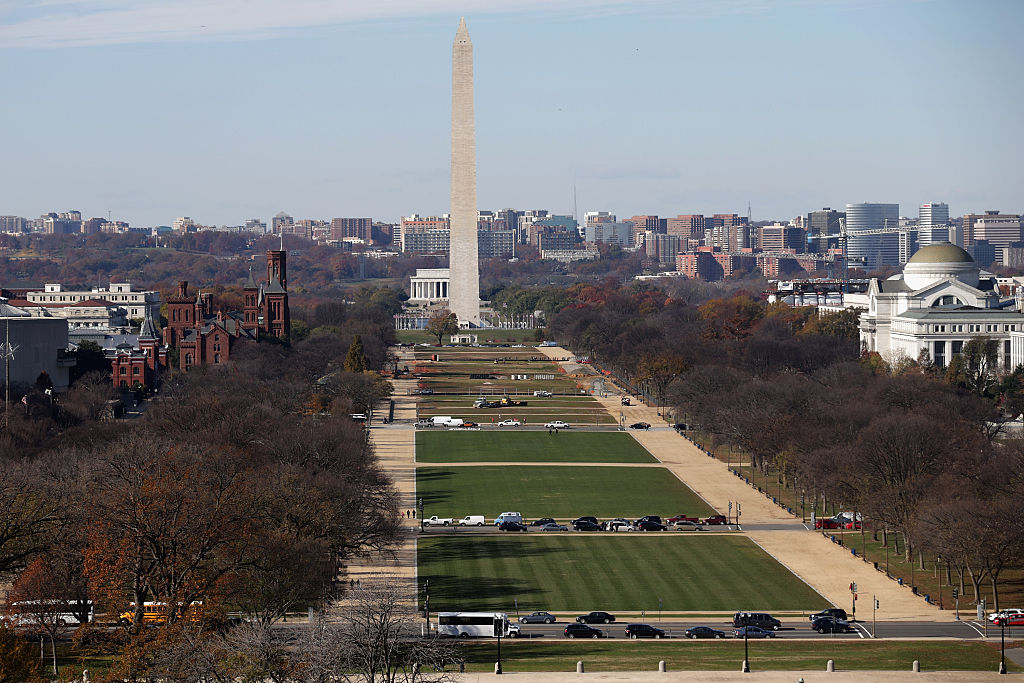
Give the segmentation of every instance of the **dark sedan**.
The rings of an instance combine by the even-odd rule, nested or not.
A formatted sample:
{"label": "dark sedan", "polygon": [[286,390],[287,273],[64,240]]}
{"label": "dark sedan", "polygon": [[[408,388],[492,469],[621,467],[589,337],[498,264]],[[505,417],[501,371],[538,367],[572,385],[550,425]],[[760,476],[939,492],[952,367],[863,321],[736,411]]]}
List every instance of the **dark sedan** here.
{"label": "dark sedan", "polygon": [[530,526],[538,527],[543,526],[547,524],[552,524],[557,522],[552,518],[540,518],[530,523]]}
{"label": "dark sedan", "polygon": [[586,520],[576,520],[572,525],[575,531],[600,531],[604,528],[600,524]]}
{"label": "dark sedan", "polygon": [[734,636],[737,638],[743,638],[745,637],[749,639],[760,638],[774,638],[776,633],[754,626],[745,626],[739,628],[734,631]]}
{"label": "dark sedan", "polygon": [[844,608],[827,608],[817,613],[811,614],[808,619],[812,622],[822,618],[827,617],[843,620],[847,620],[848,616]]}
{"label": "dark sedan", "polygon": [[523,624],[538,623],[550,624],[555,622],[557,620],[554,615],[550,614],[551,613],[540,611],[542,612],[534,612],[528,615],[521,616],[518,621]]}
{"label": "dark sedan", "polygon": [[630,425],[630,428],[636,430],[649,430],[651,426],[649,423],[643,422],[637,422]]}
{"label": "dark sedan", "polygon": [[593,611],[591,612],[577,617],[576,622],[581,624],[598,623],[610,623],[615,621],[615,616],[603,611]]}
{"label": "dark sedan", "polygon": [[568,624],[565,628],[563,632],[566,637],[571,639],[576,638],[599,638],[603,637],[603,632],[599,629],[594,628],[588,625],[580,623]]}
{"label": "dark sedan", "polygon": [[630,624],[626,627],[625,632],[626,637],[631,639],[648,638],[660,639],[666,636],[663,630],[647,624],[637,623],[639,624]]}
{"label": "dark sedan", "polygon": [[572,521],[573,525],[574,524],[585,521],[590,522],[596,525],[600,523],[596,517],[592,516],[582,516]]}
{"label": "dark sedan", "polygon": [[516,522],[510,521],[506,521],[501,523],[497,528],[501,531],[505,531],[524,532],[528,531],[528,527],[526,525]]}
{"label": "dark sedan", "polygon": [[661,524],[663,521],[661,517],[657,515],[648,515],[640,518],[636,520],[634,524],[638,525],[643,522],[650,521],[655,522]]}
{"label": "dark sedan", "polygon": [[709,627],[699,626],[686,630],[685,637],[692,639],[714,638],[718,639],[726,637],[726,633],[722,631],[716,630]]}
{"label": "dark sedan", "polygon": [[648,520],[641,522],[635,527],[641,531],[665,531],[669,528],[660,523]]}
{"label": "dark sedan", "polygon": [[822,617],[811,622],[811,629],[819,633],[849,633],[853,630],[849,622],[831,617]]}

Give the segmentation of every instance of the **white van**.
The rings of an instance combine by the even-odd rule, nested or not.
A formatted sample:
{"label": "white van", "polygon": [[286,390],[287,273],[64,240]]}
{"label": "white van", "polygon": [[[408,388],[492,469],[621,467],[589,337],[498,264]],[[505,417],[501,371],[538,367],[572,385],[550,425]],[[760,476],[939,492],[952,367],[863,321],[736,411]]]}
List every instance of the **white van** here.
{"label": "white van", "polygon": [[520,512],[504,512],[495,518],[494,525],[497,526],[504,522],[516,522],[521,524],[523,521],[522,516]]}
{"label": "white van", "polygon": [[485,517],[482,515],[467,515],[456,523],[460,526],[483,526],[485,523]]}

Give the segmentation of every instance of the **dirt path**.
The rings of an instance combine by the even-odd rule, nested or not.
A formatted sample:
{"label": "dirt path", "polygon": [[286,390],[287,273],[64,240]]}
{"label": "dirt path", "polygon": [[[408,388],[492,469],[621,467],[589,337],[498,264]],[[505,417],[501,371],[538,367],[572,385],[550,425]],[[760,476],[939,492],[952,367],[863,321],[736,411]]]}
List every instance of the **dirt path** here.
{"label": "dirt path", "polygon": [[572,467],[629,467],[652,468],[664,468],[661,463],[616,463],[594,462],[553,462],[519,461],[511,462],[482,461],[478,462],[416,462],[414,467],[452,467],[475,466],[524,466],[557,467],[561,466]]}
{"label": "dirt path", "polygon": [[[368,429],[370,441],[373,445],[381,467],[389,474],[399,495],[399,507],[403,523],[408,532],[405,540],[395,551],[384,553],[376,552],[362,558],[356,558],[348,564],[347,575],[351,581],[357,581],[362,585],[383,581],[390,583],[399,582],[410,597],[415,595],[416,577],[416,533],[418,521],[404,516],[406,510],[412,511],[415,505],[415,431],[412,424],[415,420],[415,397],[408,394],[416,387],[416,379],[404,380],[393,380],[395,407],[395,423],[389,425],[375,424]],[[378,407],[374,414],[382,416],[387,416],[387,409],[385,404]],[[411,362],[411,352],[405,351],[399,356],[403,361]]]}
{"label": "dirt path", "polygon": [[[951,611],[943,611],[916,596],[844,549],[812,531],[768,531],[745,534],[835,605],[851,610],[850,583],[857,583],[862,611],[870,613],[871,597],[876,596],[880,602],[879,617],[889,620],[954,620]],[[709,456],[673,430],[653,429],[649,431],[630,431],[634,438],[709,504],[724,514],[730,501],[742,507],[741,524],[791,522],[800,521],[729,472],[726,464]],[[626,423],[642,421],[657,425],[664,424],[656,409],[645,405],[621,406],[619,395],[597,398],[614,416],[621,414]],[[553,359],[571,356],[569,352],[557,346],[539,349]]]}

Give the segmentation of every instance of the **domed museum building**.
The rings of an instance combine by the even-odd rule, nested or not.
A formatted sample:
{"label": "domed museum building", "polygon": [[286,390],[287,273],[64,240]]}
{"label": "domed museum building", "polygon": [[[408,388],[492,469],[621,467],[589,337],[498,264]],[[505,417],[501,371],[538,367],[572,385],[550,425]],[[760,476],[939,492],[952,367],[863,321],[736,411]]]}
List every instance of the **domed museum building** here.
{"label": "domed museum building", "polygon": [[1008,371],[1024,360],[1024,315],[1020,311],[1020,300],[1001,298],[994,275],[982,271],[967,251],[947,241],[926,246],[917,251],[905,265],[903,273],[884,280],[871,279],[867,293],[867,310],[861,313],[860,333],[862,345],[867,351],[875,351],[891,361],[906,356],[916,360],[924,350],[933,363],[945,367],[951,358],[961,352],[964,343],[977,336],[986,336],[999,341],[999,366]]}

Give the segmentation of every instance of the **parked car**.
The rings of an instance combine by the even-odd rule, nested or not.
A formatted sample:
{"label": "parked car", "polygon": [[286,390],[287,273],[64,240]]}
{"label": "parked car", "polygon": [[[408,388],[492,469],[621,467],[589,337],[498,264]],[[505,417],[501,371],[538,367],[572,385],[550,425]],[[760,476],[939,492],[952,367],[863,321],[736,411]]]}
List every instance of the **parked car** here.
{"label": "parked car", "polygon": [[659,639],[665,637],[665,633],[663,630],[647,624],[639,623],[628,625],[625,630],[625,634],[627,638],[635,639],[640,638],[650,638]]}
{"label": "parked car", "polygon": [[552,393],[550,391],[538,390],[533,391],[533,396],[538,397],[551,397]]}
{"label": "parked car", "polygon": [[644,422],[640,421],[642,422],[637,422],[629,425],[631,429],[638,430],[649,430],[651,426],[649,423]]}
{"label": "parked car", "polygon": [[553,623],[557,620],[555,616],[547,612],[540,611],[538,612],[534,612],[528,615],[521,616],[518,621],[523,624],[536,623],[541,623],[548,624]]}
{"label": "parked car", "polygon": [[415,424],[415,428],[430,428],[434,426],[433,420],[426,418],[422,418],[417,420]]}
{"label": "parked car", "polygon": [[435,515],[427,519],[423,519],[423,526],[450,526],[453,522],[453,518],[441,518]]}
{"label": "parked car", "polygon": [[570,428],[570,424],[560,420],[555,420],[545,424],[544,427],[548,429],[566,429]]}
{"label": "parked car", "polygon": [[775,638],[775,633],[756,626],[745,626],[735,630],[733,635],[737,638]]}
{"label": "parked car", "polygon": [[819,633],[849,633],[853,630],[849,622],[831,617],[822,617],[811,622],[811,629]]}
{"label": "parked car", "polygon": [[523,523],[522,513],[509,511],[510,512],[503,512],[495,518],[494,526],[500,526],[501,523],[508,521]]}
{"label": "parked car", "polygon": [[513,427],[517,427],[522,425],[521,421],[517,419],[507,419],[497,423],[499,427],[500,426]]}
{"label": "parked car", "polygon": [[825,617],[830,617],[843,620],[847,620],[848,616],[846,610],[841,608],[828,608],[816,613],[809,615],[809,621],[813,622],[818,619]]}
{"label": "parked car", "polygon": [[710,638],[725,638],[726,636],[725,632],[717,630],[704,626],[692,627],[685,632],[685,637],[693,639]]}
{"label": "parked car", "polygon": [[367,415],[362,413],[355,414],[351,414],[350,417],[353,421],[363,423],[367,421]]}
{"label": "parked car", "polygon": [[647,521],[643,521],[635,525],[638,530],[643,531],[666,531],[668,527],[660,523],[649,520]]}
{"label": "parked car", "polygon": [[616,518],[605,523],[604,527],[606,531],[611,531],[615,532],[620,531],[624,531],[629,532],[634,531],[635,528],[631,522],[622,518]]}
{"label": "parked car", "polygon": [[682,521],[688,521],[696,523],[700,523],[700,519],[697,517],[693,517],[681,514],[668,518],[664,523],[671,524],[676,524]]}
{"label": "parked car", "polygon": [[563,632],[566,637],[571,639],[576,638],[599,638],[603,637],[603,632],[599,629],[595,628],[583,623],[567,624]]}
{"label": "parked car", "polygon": [[702,527],[700,524],[690,521],[686,520],[677,522],[673,525],[677,530],[682,531],[702,531]]}
{"label": "parked car", "polygon": [[1024,609],[1014,608],[1009,608],[989,615],[989,620],[993,625],[998,626],[1006,625],[1008,626],[1024,624]]}
{"label": "parked car", "polygon": [[615,621],[615,616],[603,611],[593,611],[577,617],[576,622],[581,624],[600,623],[611,623]]}
{"label": "parked car", "polygon": [[468,515],[457,522],[457,525],[462,526],[484,526],[485,522],[485,519],[483,515]]}
{"label": "parked car", "polygon": [[781,622],[777,619],[766,613],[742,612],[736,612],[733,618],[733,626],[737,628],[745,626],[756,626],[767,629],[778,630],[781,628]]}
{"label": "parked car", "polygon": [[721,515],[714,515],[703,519],[701,522],[704,525],[725,525],[729,523],[726,517]]}
{"label": "parked car", "polygon": [[522,523],[511,521],[505,521],[498,526],[498,530],[503,531],[511,531],[524,532],[528,531],[528,527]]}
{"label": "parked car", "polygon": [[602,530],[602,526],[600,524],[586,520],[577,520],[572,523],[573,529],[577,531],[589,532]]}
{"label": "parked car", "polygon": [[540,531],[546,532],[551,531],[568,531],[568,526],[556,523],[549,523],[540,527]]}
{"label": "parked car", "polygon": [[600,523],[596,517],[587,515],[585,516],[581,516],[576,519],[572,521],[573,524],[584,521],[590,522],[596,524]]}
{"label": "parked car", "polygon": [[624,396],[623,398],[622,396],[620,403],[624,406],[629,406],[631,405],[631,401],[630,397],[626,396]]}
{"label": "parked car", "polygon": [[471,421],[463,421],[461,425],[457,425],[457,426],[461,426],[463,428],[474,428],[479,427],[479,424]]}
{"label": "parked car", "polygon": [[633,525],[638,526],[642,523],[649,521],[657,523],[662,525],[662,517],[655,515],[646,515],[636,520]]}
{"label": "parked car", "polygon": [[554,519],[549,517],[546,517],[535,520],[529,524],[531,526],[538,527],[543,526],[547,524],[552,524],[556,523]]}

